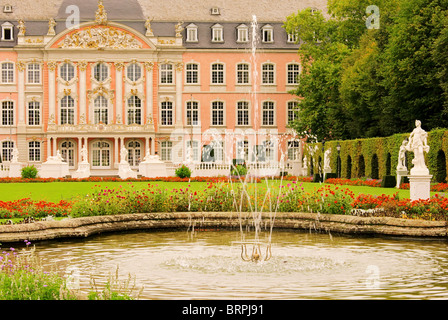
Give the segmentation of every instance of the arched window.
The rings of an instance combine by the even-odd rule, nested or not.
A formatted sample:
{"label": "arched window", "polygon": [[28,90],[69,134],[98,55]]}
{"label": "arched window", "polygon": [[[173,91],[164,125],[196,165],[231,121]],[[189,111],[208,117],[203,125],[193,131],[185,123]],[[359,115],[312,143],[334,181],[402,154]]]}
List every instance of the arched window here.
{"label": "arched window", "polygon": [[142,123],[142,105],[141,100],[139,97],[135,96],[131,96],[128,100],[128,124],[137,124],[141,125]]}
{"label": "arched window", "polygon": [[60,146],[61,155],[65,162],[66,161],[69,165],[69,167],[74,167],[75,165],[75,145],[73,142],[69,141],[63,141]]}
{"label": "arched window", "polygon": [[140,142],[135,140],[128,142],[127,146],[128,152],[128,162],[131,167],[138,167],[139,163],[141,162],[142,150],[142,146]]}
{"label": "arched window", "polygon": [[91,161],[92,167],[101,168],[106,168],[110,167],[111,146],[110,143],[102,141],[97,141],[92,144],[92,150],[91,154],[92,159]]}
{"label": "arched window", "polygon": [[66,96],[61,99],[60,119],[60,123],[61,125],[68,124],[73,125],[74,123],[74,112],[75,114],[74,105],[74,99],[70,96]]}
{"label": "arched window", "polygon": [[94,66],[94,77],[98,82],[102,82],[106,80],[107,79],[109,75],[109,71],[107,65],[103,63],[99,63]]}
{"label": "arched window", "polygon": [[94,123],[97,124],[99,123],[108,124],[108,103],[107,99],[103,96],[98,96],[94,101]]}

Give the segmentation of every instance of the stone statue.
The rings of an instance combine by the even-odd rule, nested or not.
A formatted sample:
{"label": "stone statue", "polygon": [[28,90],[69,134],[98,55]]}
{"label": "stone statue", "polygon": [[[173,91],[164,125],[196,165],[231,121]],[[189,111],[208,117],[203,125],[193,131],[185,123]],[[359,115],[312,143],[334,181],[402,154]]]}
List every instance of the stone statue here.
{"label": "stone statue", "polygon": [[398,161],[397,170],[406,170],[407,172],[406,161],[406,150],[407,140],[404,140],[401,145],[399,150],[399,154]]}
{"label": "stone statue", "polygon": [[87,163],[88,161],[88,151],[86,145],[84,145],[81,150],[81,158],[83,163]]}
{"label": "stone statue", "polygon": [[182,26],[183,22],[178,22],[175,27],[176,37],[182,37],[182,31],[185,29]]}
{"label": "stone statue", "polygon": [[427,144],[427,133],[421,127],[421,121],[417,120],[415,122],[416,128],[412,132],[409,138],[408,143],[405,150],[413,151],[414,155],[412,162],[414,166],[411,170],[411,175],[428,175],[429,171],[425,163],[424,152],[429,152],[429,147]]}
{"label": "stone statue", "polygon": [[52,17],[49,21],[48,25],[49,27],[47,34],[49,36],[54,36],[56,34],[55,29],[55,28],[57,24],[53,18]]}
{"label": "stone statue", "polygon": [[123,163],[127,162],[128,152],[128,151],[124,145],[121,149],[120,153],[121,159],[121,163]]}
{"label": "stone statue", "polygon": [[146,36],[151,37],[155,36],[154,35],[151,25],[151,23],[153,20],[148,17],[145,23],[146,31]]}
{"label": "stone statue", "polygon": [[303,165],[302,163],[303,169],[307,169],[308,167],[308,161],[307,156],[304,156],[303,161]]}
{"label": "stone statue", "polygon": [[19,31],[18,35],[21,36],[25,36],[26,30],[26,28],[24,20],[22,20],[22,19],[18,21],[18,27]]}
{"label": "stone statue", "polygon": [[328,173],[331,172],[330,162],[331,148],[330,148],[326,150],[324,154],[324,171]]}
{"label": "stone statue", "polygon": [[11,159],[11,163],[18,163],[18,161],[19,151],[17,147],[14,147],[11,153],[12,157]]}

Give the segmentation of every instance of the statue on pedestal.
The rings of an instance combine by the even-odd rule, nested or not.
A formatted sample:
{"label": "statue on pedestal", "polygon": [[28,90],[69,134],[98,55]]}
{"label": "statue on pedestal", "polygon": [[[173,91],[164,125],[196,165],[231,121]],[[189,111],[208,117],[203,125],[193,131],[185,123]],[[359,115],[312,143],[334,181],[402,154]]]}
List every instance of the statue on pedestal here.
{"label": "statue on pedestal", "polygon": [[424,152],[429,152],[429,147],[427,144],[427,132],[421,128],[421,121],[417,120],[415,122],[416,127],[411,134],[407,145],[405,150],[413,151],[414,155],[412,162],[414,166],[411,170],[411,175],[428,175],[429,171],[425,163]]}

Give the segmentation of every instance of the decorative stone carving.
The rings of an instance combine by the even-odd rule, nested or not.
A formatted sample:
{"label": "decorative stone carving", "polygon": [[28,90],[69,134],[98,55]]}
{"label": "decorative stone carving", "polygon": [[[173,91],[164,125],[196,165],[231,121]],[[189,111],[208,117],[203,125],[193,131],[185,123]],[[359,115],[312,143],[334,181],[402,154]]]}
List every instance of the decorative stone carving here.
{"label": "decorative stone carving", "polygon": [[20,19],[18,22],[18,27],[19,31],[18,36],[25,36],[26,32],[26,28],[24,20]]}
{"label": "decorative stone carving", "polygon": [[118,71],[122,71],[124,69],[125,65],[125,63],[123,62],[115,62],[115,67]]}
{"label": "decorative stone carving", "polygon": [[80,71],[86,71],[88,66],[88,62],[86,61],[82,61],[78,62],[78,64]]}
{"label": "decorative stone carving", "polygon": [[90,27],[79,31],[67,36],[62,42],[59,47],[62,48],[71,48],[94,49],[112,49],[116,50],[123,49],[142,49],[142,44],[129,33],[119,30],[115,28],[102,26],[103,27]]}
{"label": "decorative stone carving", "polygon": [[178,22],[178,25],[177,23],[175,27],[176,37],[178,38],[182,37],[182,32],[184,29],[182,26],[183,22]]}
{"label": "decorative stone carving", "polygon": [[151,19],[148,17],[145,23],[146,31],[146,36],[149,37],[153,37],[154,35],[151,25],[151,22],[155,19]]}
{"label": "decorative stone carving", "polygon": [[324,154],[324,173],[331,173],[330,161],[331,149],[332,148],[330,148],[326,150]]}
{"label": "decorative stone carving", "polygon": [[48,36],[52,36],[56,35],[55,28],[57,24],[53,18],[52,17],[49,21],[48,25],[49,27],[47,34]]}
{"label": "decorative stone carving", "polygon": [[23,72],[26,68],[26,64],[22,61],[18,61],[16,64],[17,68],[20,72]]}
{"label": "decorative stone carving", "polygon": [[152,71],[154,67],[154,63],[152,62],[144,62],[145,69],[148,71]]}
{"label": "decorative stone carving", "polygon": [[107,13],[105,9],[103,4],[103,0],[98,0],[98,9],[95,14],[95,20],[97,24],[103,25],[107,24]]}
{"label": "decorative stone carving", "polygon": [[417,120],[415,122],[416,127],[411,134],[407,145],[406,150],[414,152],[414,158],[411,162],[415,165],[411,170],[411,175],[428,175],[429,171],[425,163],[424,152],[429,152],[429,147],[427,144],[427,135],[426,131],[421,128],[421,121]]}
{"label": "decorative stone carving", "polygon": [[57,67],[57,63],[54,61],[49,61],[48,63],[47,61],[47,66],[49,70],[50,71],[54,72],[55,71]]}
{"label": "decorative stone carving", "polygon": [[88,90],[88,98],[91,102],[96,96],[100,95],[110,99],[112,101],[113,101],[115,97],[114,90],[110,90],[105,87],[101,84],[100,85],[92,90]]}

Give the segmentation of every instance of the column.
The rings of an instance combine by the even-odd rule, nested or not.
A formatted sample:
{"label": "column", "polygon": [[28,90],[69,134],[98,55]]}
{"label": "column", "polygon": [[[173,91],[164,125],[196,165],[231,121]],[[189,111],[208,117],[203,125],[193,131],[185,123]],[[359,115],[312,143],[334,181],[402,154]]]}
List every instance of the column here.
{"label": "column", "polygon": [[118,160],[119,148],[118,139],[119,139],[118,137],[114,137],[114,167],[117,168],[118,166],[119,158]]}
{"label": "column", "polygon": [[145,148],[144,153],[146,156],[146,152],[149,148],[150,151],[149,138],[150,137],[145,137]]}
{"label": "column", "polygon": [[145,110],[146,123],[148,123],[149,117],[154,118],[153,115],[153,96],[154,92],[153,87],[153,70],[154,66],[153,62],[145,62],[146,78],[146,112]]}
{"label": "column", "polygon": [[116,78],[116,122],[120,124],[127,122],[123,118],[123,73],[124,63],[120,62],[116,62],[115,64]]}
{"label": "column", "polygon": [[80,72],[79,87],[79,112],[80,116],[79,119],[80,119],[79,123],[82,124],[86,124],[87,122],[87,103],[86,99],[87,95],[86,78],[86,72],[88,64],[86,61],[82,61],[78,64]]}
{"label": "column", "polygon": [[82,162],[81,151],[83,144],[83,137],[78,137],[78,165]]}
{"label": "column", "polygon": [[57,152],[57,138],[55,137],[53,137],[53,150],[52,155],[55,156],[56,156]]}
{"label": "column", "polygon": [[50,125],[53,120],[53,123],[56,123],[56,113],[55,115],[56,98],[55,94],[56,90],[56,80],[55,71],[57,66],[56,62],[49,62],[47,63],[49,75],[49,118],[49,123]]}
{"label": "column", "polygon": [[151,155],[155,155],[155,137],[152,137],[151,140]]}
{"label": "column", "polygon": [[26,65],[24,62],[20,61],[18,63],[17,61],[18,77],[18,124],[21,125],[25,125],[25,73]]}
{"label": "column", "polygon": [[183,64],[181,63],[176,63],[175,69],[176,71],[176,112],[175,110],[176,116],[176,127],[183,127],[182,118],[182,76]]}

